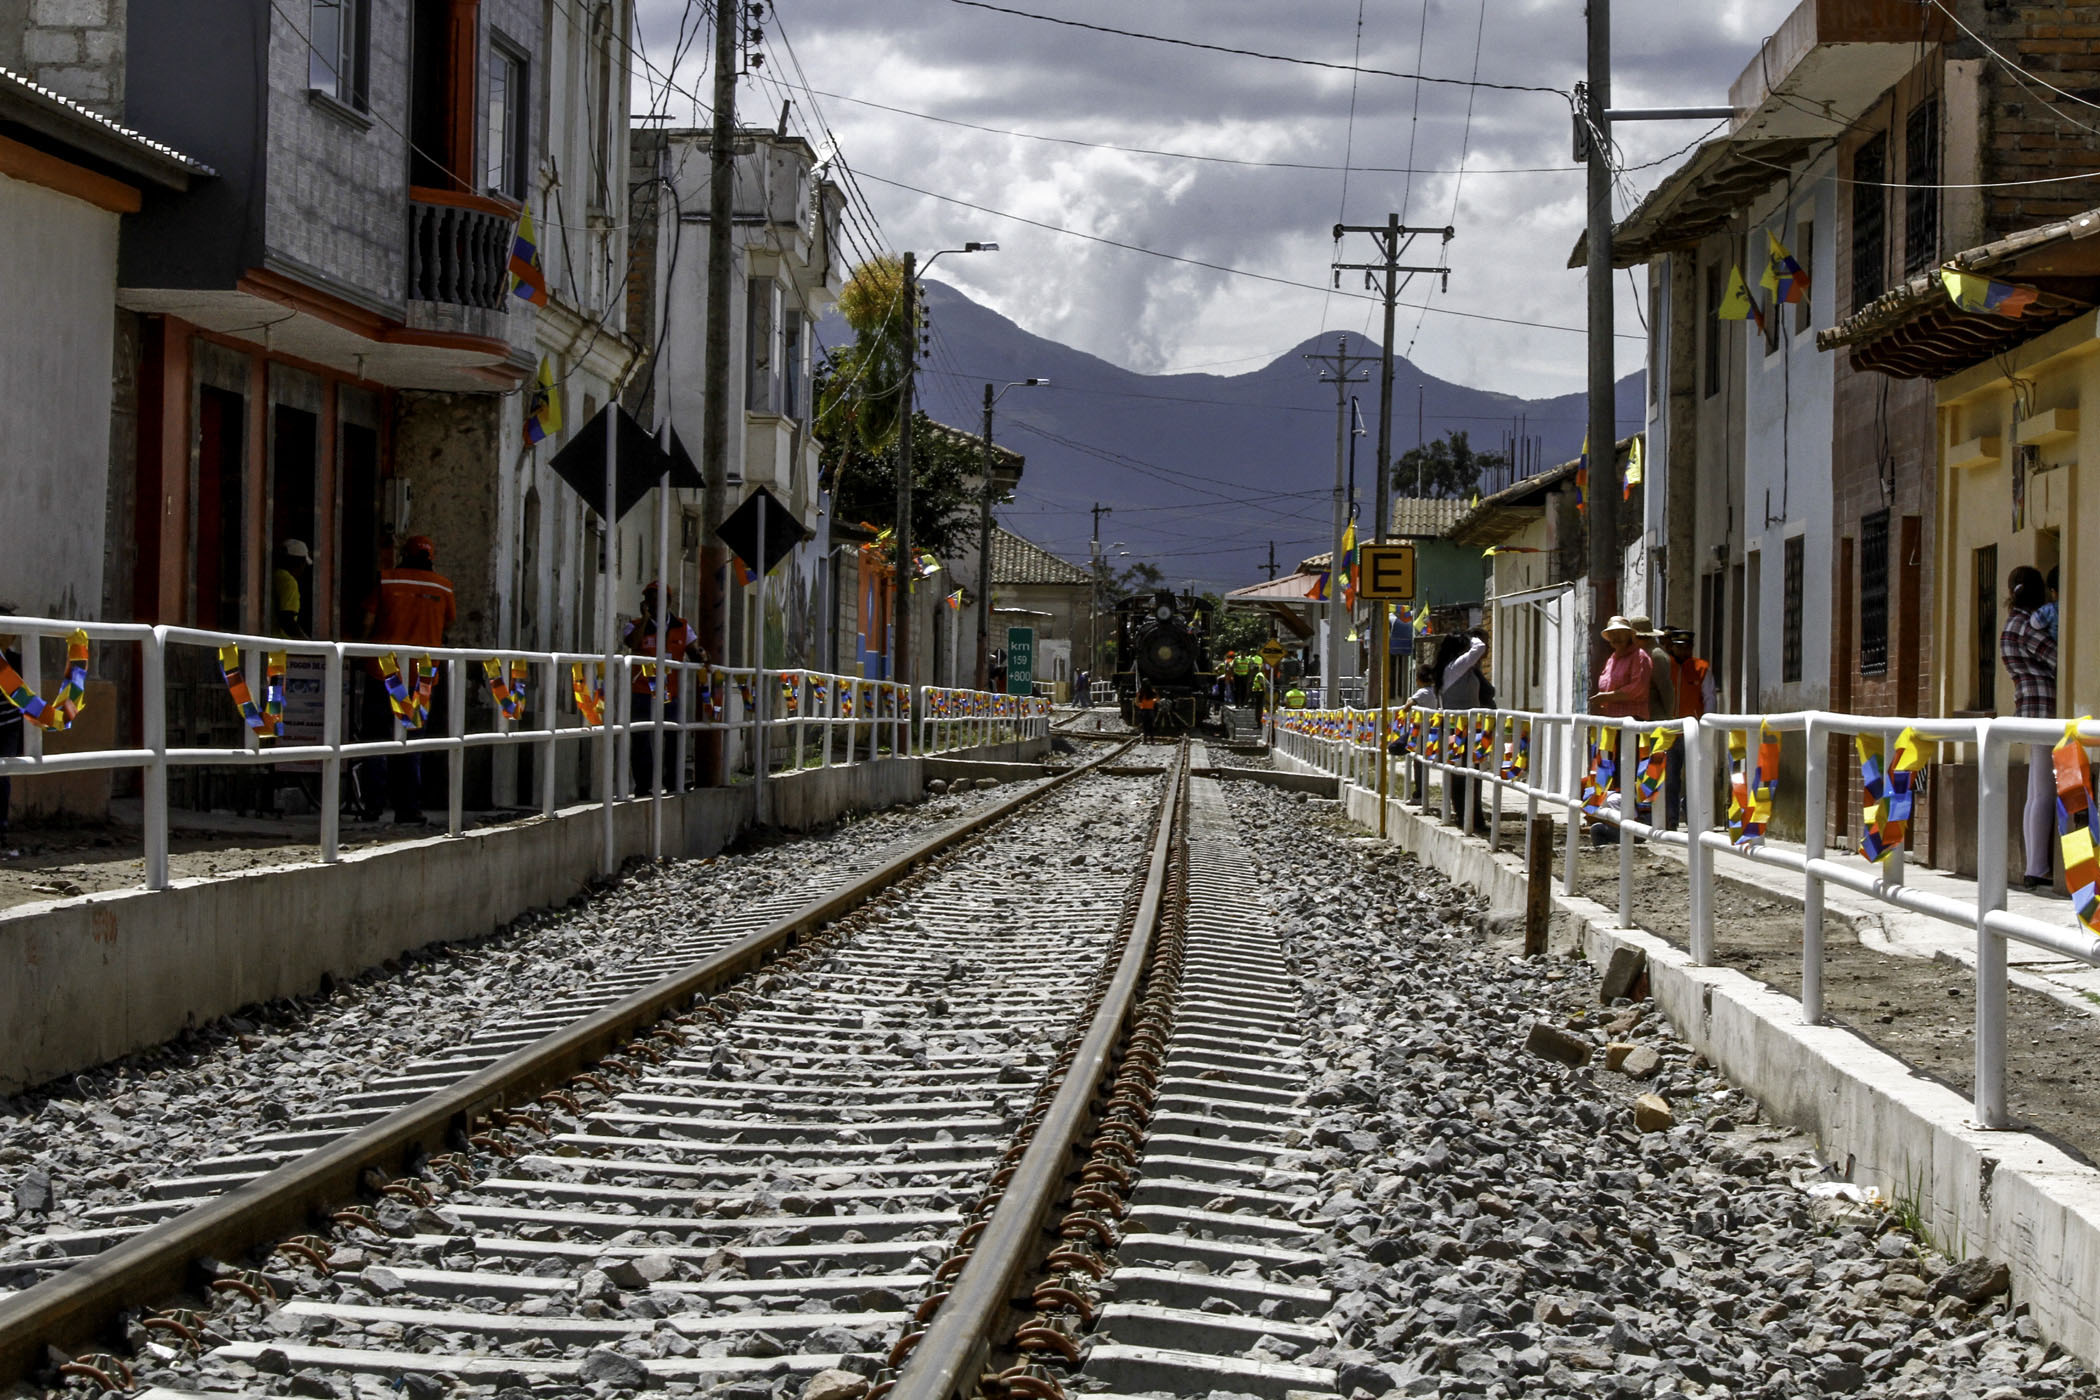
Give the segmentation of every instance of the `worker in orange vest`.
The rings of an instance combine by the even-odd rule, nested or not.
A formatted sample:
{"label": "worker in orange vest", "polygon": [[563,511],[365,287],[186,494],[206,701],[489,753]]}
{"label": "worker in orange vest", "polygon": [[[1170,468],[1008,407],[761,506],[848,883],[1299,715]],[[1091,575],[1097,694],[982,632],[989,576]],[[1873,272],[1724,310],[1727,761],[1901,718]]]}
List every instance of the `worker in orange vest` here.
{"label": "worker in orange vest", "polygon": [[[1666,635],[1666,647],[1674,668],[1675,718],[1697,718],[1709,713],[1715,702],[1715,687],[1710,662],[1693,654],[1694,634],[1688,629],[1671,629]],[[1686,819],[1683,769],[1685,746],[1681,739],[1666,752],[1664,829],[1675,830]]]}
{"label": "worker in orange vest", "polygon": [[[381,571],[378,586],[365,608],[366,639],[401,649],[394,654],[400,682],[412,691],[416,683],[414,658],[445,643],[447,632],[456,620],[456,604],[452,581],[434,570],[434,543],[420,534],[403,542],[398,566]],[[387,791],[398,825],[424,826],[421,755],[408,753],[385,759]],[[361,726],[363,739],[393,739],[395,718],[379,661],[368,662]],[[445,710],[441,689],[434,686],[427,720],[414,736],[427,737],[445,733]],[[370,764],[363,782],[363,815],[376,821],[383,810]]]}

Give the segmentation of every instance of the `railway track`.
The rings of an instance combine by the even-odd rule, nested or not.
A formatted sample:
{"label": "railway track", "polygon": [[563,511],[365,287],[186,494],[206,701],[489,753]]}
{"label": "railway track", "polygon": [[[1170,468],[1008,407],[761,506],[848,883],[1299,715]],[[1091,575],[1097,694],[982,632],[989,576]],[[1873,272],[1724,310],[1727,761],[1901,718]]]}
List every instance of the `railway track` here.
{"label": "railway track", "polygon": [[[988,839],[917,853],[924,867],[882,894],[740,928],[623,969],[563,1005],[541,1007],[342,1105],[342,1120],[299,1124],[153,1188],[137,1213],[169,1220],[0,1304],[0,1354],[27,1370],[42,1340],[79,1341],[122,1308],[130,1355],[80,1354],[69,1378],[153,1396],[292,1394],[339,1400],[390,1392],[432,1400],[454,1387],[707,1391],[738,1400],[1086,1393],[1331,1393],[1334,1372],[1288,1359],[1331,1343],[1312,1175],[1299,1169],[1308,1122],[1292,980],[1274,929],[1246,916],[1252,900],[1217,783],[1187,778],[1187,749],[1163,773],[1095,774],[1032,801]],[[325,1234],[306,1222],[348,1197],[314,1161],[349,1157],[366,1205],[333,1209]],[[196,1223],[254,1201],[248,1250],[219,1247],[241,1234]],[[532,1105],[514,1091],[587,1063]],[[512,1076],[507,1110],[476,1081]],[[715,970],[659,976],[684,954]],[[899,873],[872,851],[856,865]]]}

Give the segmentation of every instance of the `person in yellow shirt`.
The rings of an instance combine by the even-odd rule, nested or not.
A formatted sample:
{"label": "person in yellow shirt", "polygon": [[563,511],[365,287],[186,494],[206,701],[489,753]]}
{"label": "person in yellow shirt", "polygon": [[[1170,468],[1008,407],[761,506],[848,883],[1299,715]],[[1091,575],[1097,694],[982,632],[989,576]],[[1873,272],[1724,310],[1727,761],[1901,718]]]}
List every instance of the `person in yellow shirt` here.
{"label": "person in yellow shirt", "polygon": [[273,625],[277,635],[293,638],[307,638],[310,634],[304,620],[305,580],[311,576],[312,560],[308,547],[302,540],[290,539],[280,544],[272,581]]}

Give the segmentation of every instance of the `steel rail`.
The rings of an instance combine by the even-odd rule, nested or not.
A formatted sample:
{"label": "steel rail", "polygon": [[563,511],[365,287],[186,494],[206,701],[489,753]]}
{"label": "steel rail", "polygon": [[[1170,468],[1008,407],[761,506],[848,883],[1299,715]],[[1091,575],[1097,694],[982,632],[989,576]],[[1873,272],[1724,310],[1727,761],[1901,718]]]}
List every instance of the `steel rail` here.
{"label": "steel rail", "polygon": [[1170,858],[1186,776],[1188,749],[1183,745],[1161,805],[1147,879],[1116,972],[1058,1091],[950,1293],[907,1360],[885,1400],[975,1400],[981,1375],[1023,1278],[1037,1260],[1044,1227],[1057,1204],[1096,1099],[1115,1060],[1116,1046],[1132,1016],[1166,899]]}
{"label": "steel rail", "polygon": [[315,1214],[360,1195],[363,1177],[374,1168],[396,1175],[422,1157],[447,1151],[486,1113],[558,1084],[672,1013],[760,966],[800,934],[842,916],[911,872],[913,868],[1120,755],[1120,749],[1054,776],[916,844],[839,891],[824,896],[733,944],[507,1056],[482,1070],[224,1195],[133,1237],[0,1301],[0,1383],[20,1381],[43,1362],[46,1346],[65,1348],[105,1333],[123,1310],[181,1291],[202,1259],[236,1260],[259,1244],[305,1232]]}

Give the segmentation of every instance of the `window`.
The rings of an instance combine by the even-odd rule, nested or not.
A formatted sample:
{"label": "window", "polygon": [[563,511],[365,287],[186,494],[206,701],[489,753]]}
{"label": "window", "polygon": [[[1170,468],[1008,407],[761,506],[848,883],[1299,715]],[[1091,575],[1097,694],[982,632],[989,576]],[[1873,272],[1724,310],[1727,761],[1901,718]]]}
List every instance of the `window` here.
{"label": "window", "polygon": [[307,40],[309,51],[309,89],[361,112],[368,106],[367,69],[369,20],[369,0],[310,0]]}
{"label": "window", "polygon": [[799,312],[785,315],[785,338],[782,412],[785,416],[800,421],[803,416],[802,394],[804,322]]}
{"label": "window", "polygon": [[1815,283],[1812,266],[1814,226],[1810,220],[1802,220],[1797,223],[1791,251],[1802,272],[1803,279],[1807,285],[1801,300],[1794,304],[1795,323],[1794,328],[1796,336],[1811,331],[1813,322],[1812,307]]}
{"label": "window", "polygon": [[1860,647],[1860,675],[1885,675],[1887,671],[1889,626],[1889,566],[1890,512],[1885,509],[1862,518],[1859,571]]}
{"label": "window", "polygon": [[1719,392],[1721,386],[1720,347],[1722,328],[1717,316],[1722,297],[1721,268],[1717,265],[1707,267],[1705,275],[1705,302],[1702,322],[1705,340],[1704,351],[1704,395],[1710,397]]}
{"label": "window", "polygon": [[1886,136],[1878,133],[1854,152],[1852,176],[1852,310],[1860,310],[1883,292],[1886,274],[1885,231],[1885,190],[1881,187],[1887,176]]}
{"label": "window", "polygon": [[1938,185],[1940,177],[1937,100],[1927,99],[1911,109],[1905,124],[1905,184],[1904,270],[1907,275],[1921,271],[1937,262],[1938,224]]}
{"label": "window", "polygon": [[1975,550],[1973,554],[1974,642],[1974,671],[1971,709],[1980,712],[1995,712],[1995,686],[1997,663],[1997,546],[1989,545]]}
{"label": "window", "polygon": [[747,385],[745,410],[752,413],[777,414],[781,412],[780,337],[776,286],[771,279],[753,277],[747,284],[747,311],[745,327],[747,346]]}
{"label": "window", "polygon": [[1784,682],[1799,682],[1803,675],[1803,589],[1805,562],[1805,544],[1803,536],[1795,536],[1785,541],[1783,557],[1783,621],[1782,678]]}
{"label": "window", "polygon": [[525,199],[529,102],[527,82],[528,60],[507,43],[492,35],[489,52],[486,152],[486,186],[490,192],[519,200]]}

